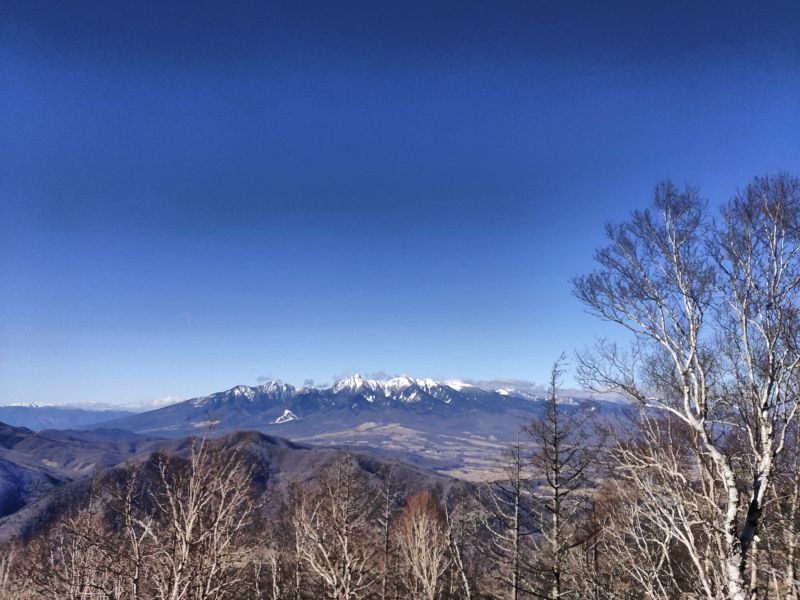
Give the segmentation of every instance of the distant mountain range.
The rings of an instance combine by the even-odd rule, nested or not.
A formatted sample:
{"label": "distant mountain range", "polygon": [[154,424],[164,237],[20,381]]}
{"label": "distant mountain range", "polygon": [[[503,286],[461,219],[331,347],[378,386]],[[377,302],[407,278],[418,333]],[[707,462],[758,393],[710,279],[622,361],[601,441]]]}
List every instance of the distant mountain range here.
{"label": "distant mountain range", "polygon": [[[251,430],[315,445],[363,447],[451,475],[464,478],[482,478],[497,469],[497,458],[506,444],[516,438],[521,426],[542,415],[543,399],[541,392],[525,382],[498,381],[477,383],[403,377],[379,379],[354,374],[327,387],[297,387],[277,381],[269,381],[254,387],[242,385],[220,392],[144,412],[43,405],[0,406],[0,421],[35,431],[50,429],[106,429],[125,430],[149,437],[178,438],[207,433],[218,436],[241,430]],[[614,398],[587,398],[588,394],[573,392],[562,400],[568,407],[586,403],[599,420],[617,419],[625,404]]]}
{"label": "distant mountain range", "polygon": [[12,405],[0,406],[0,422],[33,430],[50,429],[70,429],[79,427],[90,426],[106,421],[133,415],[135,411],[106,408],[93,408],[34,404]]}
{"label": "distant mountain range", "polygon": [[213,425],[216,430],[234,430],[244,427],[280,427],[281,431],[312,433],[321,427],[328,430],[334,416],[344,420],[348,426],[357,425],[374,417],[386,422],[388,416],[397,416],[397,410],[408,417],[452,416],[471,412],[520,410],[526,412],[534,409],[536,397],[526,392],[506,389],[486,390],[471,384],[399,377],[386,380],[369,379],[358,374],[336,382],[329,388],[304,387],[300,388],[274,380],[255,387],[240,385],[225,391],[189,400],[158,409],[109,421],[105,425],[160,435],[182,436]]}
{"label": "distant mountain range", "polygon": [[[427,469],[463,479],[481,480],[498,473],[501,451],[518,436],[521,426],[543,415],[544,399],[530,390],[507,385],[494,389],[463,382],[402,377],[380,380],[354,375],[325,388],[297,387],[274,381],[254,387],[242,386],[138,414],[122,411],[95,411],[53,406],[0,406],[0,420],[27,419],[28,427],[0,424],[0,537],[20,534],[49,519],[55,509],[77,494],[86,496],[90,474],[151,456],[151,452],[186,453],[188,436],[209,434],[223,444],[243,444],[252,452],[256,452],[287,480],[312,476],[323,462],[332,460],[334,453],[313,446],[347,447],[364,451],[360,456],[410,463],[423,470],[408,477],[434,477]],[[600,422],[610,423],[620,418],[626,404],[614,400],[568,396],[561,399],[566,411],[584,407]],[[70,430],[41,429],[48,424],[77,422],[80,428]]]}
{"label": "distant mountain range", "polygon": [[[493,469],[497,456],[506,443],[516,438],[521,426],[542,414],[542,399],[529,391],[512,388],[486,389],[466,382],[398,377],[382,380],[353,375],[326,388],[296,387],[275,380],[253,387],[240,385],[225,391],[189,400],[158,409],[107,421],[102,426],[162,437],[182,437],[211,431],[214,436],[246,429],[319,445],[346,445],[367,447],[457,476],[479,477]],[[609,418],[619,414],[620,403],[594,399],[564,398],[569,407],[586,402],[599,418]]]}

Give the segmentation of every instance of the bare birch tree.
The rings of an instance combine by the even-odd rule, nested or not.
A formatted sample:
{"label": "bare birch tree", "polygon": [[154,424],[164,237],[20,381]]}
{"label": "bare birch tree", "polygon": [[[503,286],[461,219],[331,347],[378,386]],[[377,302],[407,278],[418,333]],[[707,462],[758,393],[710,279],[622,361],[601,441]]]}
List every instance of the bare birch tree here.
{"label": "bare birch tree", "polygon": [[388,596],[390,579],[392,568],[391,538],[390,533],[398,494],[397,485],[395,481],[394,463],[381,468],[380,489],[380,505],[378,521],[381,530],[382,548],[381,583],[381,600],[386,600]]}
{"label": "bare birch tree", "polygon": [[9,597],[11,585],[11,566],[13,558],[13,554],[9,551],[8,553],[3,553],[0,557],[0,599],[4,599]]}
{"label": "bare birch tree", "polygon": [[[800,186],[795,178],[783,175],[757,179],[723,209],[721,220],[713,223],[694,189],[679,192],[671,183],[658,186],[653,210],[635,212],[629,222],[606,228],[610,244],[596,253],[599,270],[574,280],[575,294],[592,313],[626,328],[637,341],[630,361],[614,344],[603,344],[579,356],[581,382],[595,389],[619,391],[680,421],[691,431],[696,464],[704,464],[706,480],[718,488],[716,512],[704,528],[720,534],[720,545],[701,559],[712,563],[722,587],[711,592],[732,600],[744,600],[757,593],[758,570],[749,558],[762,523],[776,459],[785,448],[786,436],[799,408],[792,390],[800,367],[798,308],[800,285]],[[696,484],[691,466],[681,464],[681,474]],[[731,452],[731,438],[741,437],[736,456]],[[740,493],[739,483],[748,478],[747,494]]]}
{"label": "bare birch tree", "polygon": [[375,556],[380,556],[381,542],[373,520],[375,508],[374,497],[357,471],[352,454],[347,454],[337,461],[334,467],[320,477],[318,490],[296,489],[294,495],[293,523],[296,535],[296,545],[298,557],[310,575],[321,583],[325,596],[334,600],[356,600],[366,597],[368,592],[376,583],[381,573],[376,568]]}
{"label": "bare birch tree", "polygon": [[41,542],[41,551],[37,557],[42,563],[33,566],[31,578],[42,597],[69,600],[110,600],[123,597],[125,586],[118,566],[109,561],[109,553],[114,547],[107,543],[103,536],[103,525],[99,509],[93,502],[84,507],[69,514],[53,527],[49,537]]}
{"label": "bare birch tree", "polygon": [[395,542],[399,550],[400,555],[413,583],[413,597],[428,600],[435,600],[441,583],[441,578],[450,565],[449,548],[446,522],[443,510],[428,490],[412,494],[407,500],[406,504],[393,526]]}
{"label": "bare birch tree", "polygon": [[458,586],[463,594],[465,600],[472,600],[472,588],[467,571],[465,556],[465,548],[468,538],[467,532],[465,531],[466,525],[464,520],[453,514],[453,512],[445,502],[444,509],[444,514],[447,534],[448,546],[455,578]]}
{"label": "bare birch tree", "polygon": [[644,414],[637,441],[618,444],[611,452],[612,467],[616,470],[618,491],[617,499],[618,509],[612,535],[616,537],[614,551],[625,558],[622,562],[629,579],[635,582],[645,598],[694,598],[715,599],[725,587],[725,578],[715,557],[725,550],[725,536],[706,525],[720,519],[720,495],[725,491],[714,479],[712,466],[705,460],[695,436],[682,422],[669,418],[654,418]]}
{"label": "bare birch tree", "polygon": [[789,600],[800,600],[800,574],[798,570],[800,558],[800,429],[794,426],[787,440],[787,449],[776,467],[775,479],[776,483],[767,502],[774,508],[768,512],[765,527],[770,532],[763,536],[763,570],[766,574],[765,588],[767,596]]}
{"label": "bare birch tree", "polygon": [[157,459],[159,485],[153,496],[162,525],[157,532],[158,547],[156,553],[161,569],[155,573],[157,597],[166,600],[212,600],[224,598],[241,583],[243,575],[240,566],[248,552],[247,548],[238,543],[249,525],[256,505],[250,484],[251,470],[237,452],[214,453],[207,439],[192,440],[190,462],[161,457]]}

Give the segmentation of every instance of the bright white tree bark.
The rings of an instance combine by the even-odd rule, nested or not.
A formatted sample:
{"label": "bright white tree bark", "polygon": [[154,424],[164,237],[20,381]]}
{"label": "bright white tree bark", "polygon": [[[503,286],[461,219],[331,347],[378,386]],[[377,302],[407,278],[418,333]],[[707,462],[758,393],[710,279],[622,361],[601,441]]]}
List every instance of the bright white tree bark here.
{"label": "bright white tree bark", "polygon": [[300,489],[295,492],[293,519],[298,557],[312,575],[322,583],[328,597],[332,600],[355,600],[365,597],[368,591],[375,583],[380,573],[376,566],[379,553],[379,543],[372,524],[372,497],[364,482],[359,478],[352,456],[346,455],[335,464],[332,470],[320,477],[319,490]]}
{"label": "bright white tree bark", "polygon": [[450,565],[449,548],[446,520],[443,511],[428,491],[422,491],[409,497],[403,510],[398,517],[393,527],[395,542],[404,563],[413,580],[418,591],[415,597],[426,600],[435,600],[441,583],[440,579]]}
{"label": "bright white tree bark", "polygon": [[[722,545],[714,556],[702,557],[714,562],[724,582],[724,590],[714,591],[732,600],[746,600],[755,590],[748,556],[760,526],[775,459],[783,450],[786,436],[799,408],[792,390],[800,367],[800,329],[798,295],[800,288],[800,184],[788,176],[758,179],[723,210],[722,219],[713,225],[693,189],[680,194],[670,183],[658,187],[653,211],[637,212],[628,223],[607,228],[611,244],[596,254],[601,269],[575,281],[575,293],[594,314],[627,328],[637,339],[633,354],[625,357],[614,344],[601,344],[595,351],[581,355],[581,379],[594,388],[619,390],[683,423],[695,436],[697,459],[708,462],[707,474],[720,489],[718,516],[709,526],[722,535]],[[739,438],[748,448],[743,460],[734,461],[727,442]],[[749,488],[747,497],[741,498],[736,474],[742,465],[748,470]]]}

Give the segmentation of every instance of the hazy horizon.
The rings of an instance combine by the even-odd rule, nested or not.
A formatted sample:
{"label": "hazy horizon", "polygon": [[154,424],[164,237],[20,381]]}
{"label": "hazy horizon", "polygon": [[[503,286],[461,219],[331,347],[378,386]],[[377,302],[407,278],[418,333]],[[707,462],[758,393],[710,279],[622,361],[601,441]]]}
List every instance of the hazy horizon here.
{"label": "hazy horizon", "polygon": [[[403,374],[372,373],[368,374],[352,373],[354,374],[340,374],[324,381],[315,381],[308,379],[298,383],[288,382],[278,378],[259,377],[255,384],[247,384],[241,383],[214,390],[209,390],[196,396],[171,396],[156,398],[146,398],[136,401],[123,403],[111,401],[57,402],[48,403],[42,402],[18,402],[0,401],[0,407],[27,407],[34,406],[64,408],[84,408],[92,410],[103,410],[110,409],[129,410],[134,412],[153,410],[193,399],[231,390],[239,386],[258,387],[272,382],[287,383],[298,389],[306,388],[329,389],[342,380],[355,375],[362,375],[370,379],[384,382],[396,378],[411,377],[415,379],[431,379],[446,385],[452,383],[465,383],[489,391],[495,391],[504,389],[527,393],[545,394],[548,390],[547,385],[539,382],[515,379],[474,380],[468,379],[424,378]],[[600,393],[584,388],[563,386],[558,389],[561,396],[577,396],[589,398],[600,398],[604,397],[619,398],[619,394],[611,392]]]}

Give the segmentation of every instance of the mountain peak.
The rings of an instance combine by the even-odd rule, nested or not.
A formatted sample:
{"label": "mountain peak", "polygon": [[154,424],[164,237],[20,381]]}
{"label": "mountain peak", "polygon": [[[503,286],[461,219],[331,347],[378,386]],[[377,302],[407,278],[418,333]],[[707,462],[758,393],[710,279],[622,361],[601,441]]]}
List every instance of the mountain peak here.
{"label": "mountain peak", "polygon": [[411,386],[416,385],[416,380],[412,378],[405,376],[397,376],[399,377],[394,377],[385,382],[385,387],[388,389],[404,389]]}
{"label": "mountain peak", "polygon": [[338,393],[342,391],[347,391],[356,392],[362,390],[367,390],[374,391],[385,387],[384,382],[376,380],[369,379],[360,374],[354,374],[354,375],[338,381],[333,385],[332,389],[334,393]]}
{"label": "mountain peak", "polygon": [[284,394],[289,393],[293,393],[295,390],[294,386],[275,380],[265,382],[257,388],[259,392],[269,394],[280,393]]}
{"label": "mountain peak", "polygon": [[238,397],[240,396],[252,400],[255,395],[255,390],[248,386],[242,385],[238,385],[228,391],[228,393],[234,396]]}

